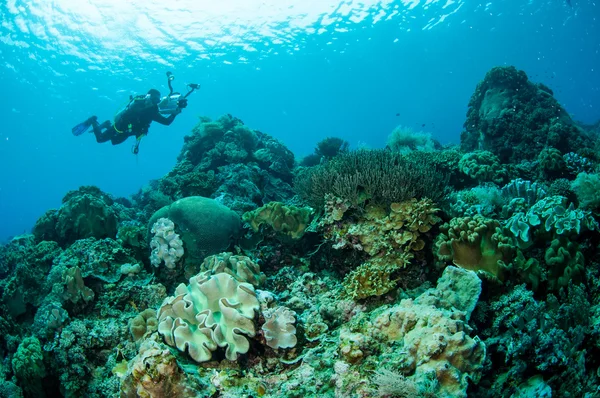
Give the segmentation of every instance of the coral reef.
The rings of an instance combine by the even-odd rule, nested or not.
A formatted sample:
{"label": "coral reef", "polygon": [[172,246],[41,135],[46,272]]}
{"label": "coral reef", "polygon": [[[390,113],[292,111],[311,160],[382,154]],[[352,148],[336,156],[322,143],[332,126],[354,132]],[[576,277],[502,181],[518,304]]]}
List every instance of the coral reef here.
{"label": "coral reef", "polygon": [[186,254],[185,263],[201,263],[206,256],[218,253],[228,248],[241,233],[241,223],[238,215],[225,206],[212,199],[196,196],[191,196],[179,200],[155,212],[149,221],[149,231],[159,219],[164,218],[171,220],[179,234]]}
{"label": "coral reef", "polygon": [[503,235],[498,221],[478,216],[455,218],[440,227],[441,232],[436,239],[434,252],[442,266],[450,262],[462,268],[482,273],[493,278],[504,279],[504,275],[516,253],[516,248],[510,239]]}
{"label": "coral reef", "polygon": [[587,135],[583,134],[546,86],[529,81],[526,74],[512,66],[492,68],[478,85],[469,102],[469,107],[464,125],[465,129],[461,135],[461,148],[465,151],[483,150],[489,151],[499,157],[502,162],[511,163],[518,163],[523,160],[534,160],[546,147],[555,148],[562,153],[575,152],[592,146],[592,141]]}
{"label": "coral reef", "polygon": [[529,82],[525,74],[510,67],[492,68],[471,99],[460,149],[441,145],[428,135],[400,129],[392,133],[393,142],[384,150],[350,150],[347,141],[329,136],[318,143],[314,153],[297,165],[293,154],[280,142],[228,114],[214,121],[203,117],[186,138],[176,164],[166,176],[150,183],[131,198],[114,198],[95,187],[85,186],[67,193],[60,208],[42,214],[30,234],[19,235],[0,247],[0,350],[5,358],[0,367],[0,397],[253,397],[276,398],[327,397],[593,397],[599,392],[600,322],[600,259],[597,138],[589,126],[574,124],[546,86]]}

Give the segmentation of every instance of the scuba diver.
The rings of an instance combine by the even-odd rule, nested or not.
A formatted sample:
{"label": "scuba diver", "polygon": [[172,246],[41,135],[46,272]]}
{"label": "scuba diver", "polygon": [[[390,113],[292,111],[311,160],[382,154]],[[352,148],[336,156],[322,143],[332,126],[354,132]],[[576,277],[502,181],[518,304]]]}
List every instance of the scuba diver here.
{"label": "scuba diver", "polygon": [[115,115],[114,123],[108,120],[99,125],[96,115],[72,128],[72,133],[77,136],[83,134],[91,127],[98,143],[103,143],[109,141],[114,145],[121,144],[133,135],[137,138],[132,150],[135,155],[139,152],[139,145],[142,138],[147,135],[150,124],[154,121],[167,126],[171,124],[175,118],[187,105],[187,97],[201,86],[194,84],[189,84],[190,89],[184,97],[179,93],[174,93],[171,82],[174,78],[171,72],[167,72],[168,82],[170,91],[169,95],[161,99],[160,91],[151,88],[146,95],[131,96],[128,104]]}

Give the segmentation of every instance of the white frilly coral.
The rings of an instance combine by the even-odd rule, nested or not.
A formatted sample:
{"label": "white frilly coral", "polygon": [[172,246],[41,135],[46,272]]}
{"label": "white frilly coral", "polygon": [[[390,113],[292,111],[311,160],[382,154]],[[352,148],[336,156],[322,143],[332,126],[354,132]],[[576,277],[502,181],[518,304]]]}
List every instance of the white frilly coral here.
{"label": "white frilly coral", "polygon": [[269,314],[265,312],[264,315],[266,321],[262,327],[267,345],[272,348],[292,348],[297,344],[296,329],[294,326],[295,320],[295,312],[285,307],[280,306]]}
{"label": "white frilly coral", "polygon": [[152,251],[151,256],[151,264],[158,268],[164,260],[166,268],[174,269],[177,262],[184,254],[183,243],[179,235],[174,232],[174,223],[167,218],[159,218],[150,231],[155,234],[150,243]]}

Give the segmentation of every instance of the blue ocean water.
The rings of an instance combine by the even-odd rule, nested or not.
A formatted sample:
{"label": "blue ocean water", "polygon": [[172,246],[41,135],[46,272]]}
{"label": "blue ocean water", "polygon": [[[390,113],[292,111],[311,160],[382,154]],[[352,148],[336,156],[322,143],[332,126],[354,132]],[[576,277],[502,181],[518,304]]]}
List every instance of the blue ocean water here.
{"label": "blue ocean water", "polygon": [[[382,147],[393,128],[400,124],[431,132],[441,143],[458,143],[469,99],[475,87],[492,66],[513,65],[525,71],[533,81],[545,83],[576,120],[593,124],[600,116],[600,4],[590,0],[469,1],[405,0],[304,0],[138,1],[8,0],[0,5],[0,75],[5,91],[1,101],[0,158],[0,241],[30,230],[37,218],[49,208],[58,207],[65,193],[82,185],[95,185],[116,196],[131,195],[151,180],[163,176],[174,164],[184,139],[201,115],[215,118],[227,112],[243,120],[247,125],[278,138],[299,157],[311,152],[316,142],[327,136],[338,136],[357,146]],[[202,89],[190,97],[189,106],[169,128],[154,124],[136,156],[131,154],[132,140],[118,146],[96,143],[91,133],[75,138],[69,129],[94,114],[101,120],[111,119],[131,94],[144,93],[151,87],[167,93],[166,71],[175,73],[175,88],[183,91],[185,83],[201,83]]]}

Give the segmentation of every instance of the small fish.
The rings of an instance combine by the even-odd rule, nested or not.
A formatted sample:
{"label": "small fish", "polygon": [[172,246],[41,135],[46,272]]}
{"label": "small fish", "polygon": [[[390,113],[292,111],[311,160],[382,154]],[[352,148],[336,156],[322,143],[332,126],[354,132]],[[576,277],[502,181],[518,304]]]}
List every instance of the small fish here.
{"label": "small fish", "polygon": [[395,117],[396,115],[396,117],[400,116],[400,113],[396,113]]}
{"label": "small fish", "polygon": [[572,7],[571,0],[566,0],[567,5],[571,7]]}

